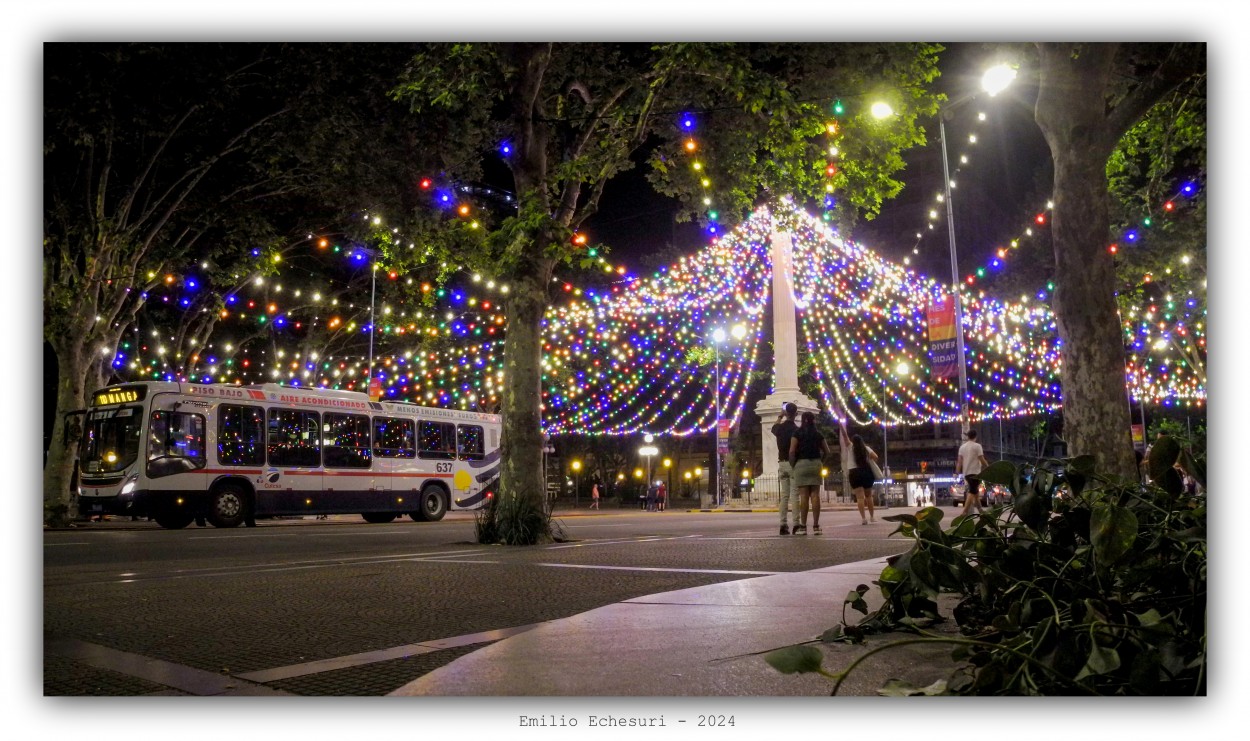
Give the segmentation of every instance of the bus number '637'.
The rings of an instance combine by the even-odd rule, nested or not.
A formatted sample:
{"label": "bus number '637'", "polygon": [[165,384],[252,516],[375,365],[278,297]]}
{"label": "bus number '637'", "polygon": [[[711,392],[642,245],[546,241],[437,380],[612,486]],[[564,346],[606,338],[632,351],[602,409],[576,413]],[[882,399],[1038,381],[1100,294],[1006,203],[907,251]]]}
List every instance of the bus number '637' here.
{"label": "bus number '637'", "polygon": [[449,463],[437,463],[436,466],[436,472],[441,473],[448,473],[452,472],[453,468],[453,464]]}

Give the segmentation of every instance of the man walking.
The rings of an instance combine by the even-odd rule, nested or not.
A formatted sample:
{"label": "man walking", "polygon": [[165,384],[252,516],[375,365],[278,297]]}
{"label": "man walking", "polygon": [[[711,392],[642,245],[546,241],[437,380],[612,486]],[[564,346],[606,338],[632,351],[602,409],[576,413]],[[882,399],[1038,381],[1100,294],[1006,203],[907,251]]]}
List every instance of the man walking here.
{"label": "man walking", "polygon": [[973,506],[979,514],[982,510],[980,502],[980,487],[981,481],[979,475],[988,464],[983,452],[982,446],[976,441],[977,435],[976,430],[970,429],[966,432],[967,441],[961,445],[957,454],[956,465],[956,474],[963,473],[966,481],[966,489],[965,500],[961,515],[966,516],[970,515]]}
{"label": "man walking", "polygon": [[[778,507],[780,515],[780,535],[789,535],[791,531],[787,522],[793,487],[792,468],[789,458],[791,439],[797,430],[795,419],[798,410],[796,404],[788,402],[770,430],[777,440],[779,498]],[[798,502],[794,501],[795,513],[794,521],[797,528]]]}

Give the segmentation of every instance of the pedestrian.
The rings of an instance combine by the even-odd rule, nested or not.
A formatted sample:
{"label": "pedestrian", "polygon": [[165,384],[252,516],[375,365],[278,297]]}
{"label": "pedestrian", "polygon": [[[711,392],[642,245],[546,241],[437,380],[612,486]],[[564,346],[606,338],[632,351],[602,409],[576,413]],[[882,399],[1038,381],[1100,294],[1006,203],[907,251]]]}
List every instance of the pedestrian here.
{"label": "pedestrian", "polygon": [[659,511],[664,511],[666,506],[666,501],[667,491],[666,486],[662,481],[657,484],[657,506]]}
{"label": "pedestrian", "polygon": [[980,472],[989,465],[984,455],[982,446],[976,441],[977,435],[976,430],[970,429],[966,433],[967,441],[961,445],[958,451],[956,461],[956,474],[963,473],[966,483],[965,500],[961,515],[966,516],[970,515],[974,507],[979,514],[982,510],[980,500]]}
{"label": "pedestrian", "polygon": [[646,488],[644,508],[649,512],[654,511],[655,507],[655,502],[657,490],[655,485],[653,483],[649,483]]}
{"label": "pedestrian", "polygon": [[[789,459],[791,440],[798,427],[794,422],[798,405],[788,402],[770,430],[776,439],[778,455],[778,471],[780,527],[780,535],[789,535],[791,531],[787,524],[788,512],[793,495],[793,486],[792,469]],[[796,498],[794,502],[794,512],[793,521],[796,528],[798,517],[798,503]]]}
{"label": "pedestrian", "polygon": [[599,506],[600,502],[600,494],[598,482],[593,482],[591,494],[592,496],[592,504],[590,508],[597,510],[601,508]]}
{"label": "pedestrian", "polygon": [[806,533],[806,526],[809,509],[812,513],[813,535],[821,535],[821,530],[819,522],[820,510],[819,488],[821,484],[822,458],[829,453],[829,447],[820,431],[816,428],[815,415],[811,412],[804,412],[801,417],[802,423],[791,438],[789,453],[789,462],[792,468],[793,486],[798,495],[798,520],[793,532],[797,535]]}
{"label": "pedestrian", "polygon": [[[851,440],[852,459],[855,465],[848,473],[849,484],[856,497],[857,507],[863,526],[875,521],[873,487],[878,477],[874,466],[878,454],[865,444],[861,436],[856,433]],[[846,435],[845,427],[841,434]]]}

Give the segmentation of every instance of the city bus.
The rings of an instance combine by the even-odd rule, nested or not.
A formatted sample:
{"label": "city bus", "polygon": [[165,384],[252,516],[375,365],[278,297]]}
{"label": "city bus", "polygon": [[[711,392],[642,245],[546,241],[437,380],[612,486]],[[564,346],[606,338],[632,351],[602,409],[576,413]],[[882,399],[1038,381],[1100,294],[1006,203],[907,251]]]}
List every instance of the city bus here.
{"label": "city bus", "polygon": [[218,527],[254,526],[257,517],[359,513],[369,523],[385,523],[405,514],[418,521],[439,521],[448,510],[469,510],[483,507],[498,489],[501,419],[498,415],[427,407],[401,402],[377,402],[360,392],[292,387],[275,384],[240,386],[162,382],[115,384],[91,394],[88,408],[74,413],[82,416],[77,490],[80,514],[146,516],[165,528],[178,529],[200,519]]}

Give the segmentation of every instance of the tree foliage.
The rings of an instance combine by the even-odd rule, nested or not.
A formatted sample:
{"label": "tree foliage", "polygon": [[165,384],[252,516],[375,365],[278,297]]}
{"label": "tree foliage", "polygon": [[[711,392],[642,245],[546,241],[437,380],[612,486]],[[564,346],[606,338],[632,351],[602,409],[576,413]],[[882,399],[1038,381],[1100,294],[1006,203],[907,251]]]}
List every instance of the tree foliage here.
{"label": "tree foliage", "polygon": [[[840,222],[851,225],[859,214],[872,215],[900,186],[893,176],[904,166],[899,152],[924,140],[916,119],[934,113],[937,103],[926,87],[936,76],[937,46],[920,44],[433,44],[416,54],[393,95],[449,136],[436,144],[448,181],[494,176],[517,197],[515,210],[482,219],[487,235],[466,258],[488,264],[515,277],[510,301],[501,498],[541,498],[540,459],[541,379],[539,327],[556,267],[576,262],[584,249],[571,238],[597,210],[607,184],[645,158],[653,188],[685,204],[678,217],[737,221],[766,194],[796,194],[811,201],[824,194],[825,133],[834,97],[847,102],[850,113],[841,123],[847,164],[834,179]],[[895,120],[884,126],[869,115],[867,102],[877,87],[894,91]],[[698,169],[691,168],[687,137],[678,119],[693,114],[699,133]]]}
{"label": "tree foliage", "polygon": [[[365,232],[347,211],[362,206],[397,210],[413,202],[416,186],[405,173],[419,149],[408,118],[388,116],[381,89],[369,95],[370,80],[392,80],[412,49],[390,46],[364,55],[353,45],[199,44],[100,44],[49,44],[46,55],[45,146],[44,337],[56,355],[59,376],[56,425],[45,471],[45,501],[56,518],[67,513],[72,441],[64,434],[63,413],[85,406],[85,394],[127,369],[117,358],[124,334],[136,345],[153,336],[166,347],[174,372],[194,372],[208,364],[201,351],[215,334],[225,297],[247,282],[274,274],[282,257],[305,247],[310,230]],[[172,309],[151,306],[152,297],[167,299],[171,287],[187,298]],[[273,339],[263,332],[233,338],[240,344]]]}

